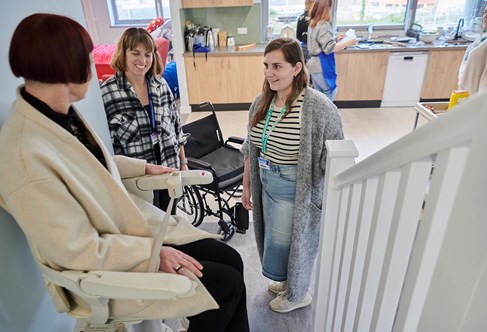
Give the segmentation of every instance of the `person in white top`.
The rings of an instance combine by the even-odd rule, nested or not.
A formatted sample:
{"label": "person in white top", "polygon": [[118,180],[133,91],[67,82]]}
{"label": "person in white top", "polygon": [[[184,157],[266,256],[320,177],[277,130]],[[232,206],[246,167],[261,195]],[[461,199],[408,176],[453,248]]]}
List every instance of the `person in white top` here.
{"label": "person in white top", "polygon": [[468,91],[470,96],[482,90],[487,88],[487,9],[487,5],[483,11],[483,30],[479,37],[467,48],[459,70],[459,76],[458,85],[459,89]]}

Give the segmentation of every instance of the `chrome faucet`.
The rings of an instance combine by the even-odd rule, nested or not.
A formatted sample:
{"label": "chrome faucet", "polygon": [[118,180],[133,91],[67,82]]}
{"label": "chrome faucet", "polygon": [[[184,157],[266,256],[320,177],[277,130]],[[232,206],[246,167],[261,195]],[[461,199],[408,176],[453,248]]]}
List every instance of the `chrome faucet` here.
{"label": "chrome faucet", "polygon": [[369,33],[368,38],[368,39],[372,39],[373,29],[373,24],[369,24],[368,29],[368,35]]}
{"label": "chrome faucet", "polygon": [[459,34],[460,30],[464,25],[464,19],[462,18],[460,19],[459,20],[457,26],[455,35],[453,39],[456,40],[458,40],[461,36],[461,34]]}

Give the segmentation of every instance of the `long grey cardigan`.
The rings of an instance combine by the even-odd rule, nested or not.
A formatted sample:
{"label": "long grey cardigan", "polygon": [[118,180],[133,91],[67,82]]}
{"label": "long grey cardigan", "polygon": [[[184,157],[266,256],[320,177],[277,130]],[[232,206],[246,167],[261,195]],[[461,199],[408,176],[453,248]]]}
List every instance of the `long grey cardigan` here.
{"label": "long grey cardigan", "polygon": [[[325,95],[310,88],[306,88],[302,110],[300,133],[301,137],[298,158],[295,204],[291,245],[288,266],[288,300],[293,301],[298,301],[305,295],[309,287],[313,264],[318,250],[323,192],[323,183],[326,159],[326,153],[325,140],[343,140],[343,132],[341,118],[335,106]],[[261,185],[257,160],[260,150],[252,142],[249,134],[242,148],[242,152],[245,156],[250,158],[250,173],[254,228],[259,255],[262,262],[264,236],[264,231],[261,192]],[[261,101],[261,96],[258,96],[251,106],[249,113],[250,120]]]}

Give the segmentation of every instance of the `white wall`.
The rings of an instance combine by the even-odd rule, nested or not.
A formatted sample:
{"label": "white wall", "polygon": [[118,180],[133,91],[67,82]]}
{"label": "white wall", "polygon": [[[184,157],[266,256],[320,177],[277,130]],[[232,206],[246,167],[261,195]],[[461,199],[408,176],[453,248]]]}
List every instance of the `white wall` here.
{"label": "white wall", "polygon": [[[41,276],[31,256],[24,236],[18,226],[6,212],[0,209],[0,264],[1,268],[0,279],[0,331],[37,332],[46,331],[63,332],[72,330],[74,323],[73,319],[65,315],[61,315],[56,313],[45,290]],[[7,115],[9,107],[15,97],[15,90],[22,80],[14,77],[10,70],[8,62],[8,51],[11,37],[15,28],[24,17],[37,12],[50,12],[70,16],[86,26],[81,0],[46,1],[30,0],[21,1],[0,1],[0,21],[2,25],[2,32],[0,36],[0,75],[1,79],[0,100],[0,125]],[[77,105],[110,149],[111,145],[100,93],[97,81],[93,79],[86,99]]]}
{"label": "white wall", "polygon": [[112,44],[116,43],[122,34],[128,27],[111,27],[109,12],[107,2],[106,0],[82,0],[82,4],[84,9],[88,25],[88,29],[92,38],[96,44]]}

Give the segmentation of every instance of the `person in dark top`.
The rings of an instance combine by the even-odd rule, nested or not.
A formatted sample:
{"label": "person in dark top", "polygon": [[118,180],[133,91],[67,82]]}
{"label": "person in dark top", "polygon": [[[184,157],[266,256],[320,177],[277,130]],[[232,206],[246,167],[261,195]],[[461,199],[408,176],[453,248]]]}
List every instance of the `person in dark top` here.
{"label": "person in dark top", "polygon": [[301,42],[301,46],[303,50],[305,61],[306,62],[308,61],[310,57],[307,46],[307,35],[309,23],[309,20],[308,13],[315,0],[305,0],[305,10],[303,14],[298,17],[297,24],[296,35],[297,39]]}

